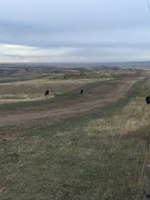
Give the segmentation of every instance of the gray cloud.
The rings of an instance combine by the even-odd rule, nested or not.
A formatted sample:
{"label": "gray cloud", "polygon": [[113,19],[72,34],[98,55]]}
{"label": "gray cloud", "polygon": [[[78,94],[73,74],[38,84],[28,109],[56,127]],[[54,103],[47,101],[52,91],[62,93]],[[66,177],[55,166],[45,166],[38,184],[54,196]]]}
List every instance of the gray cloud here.
{"label": "gray cloud", "polygon": [[[150,22],[150,11],[148,10],[146,2],[139,0],[128,0],[124,1],[116,0],[72,0],[74,1],[66,0],[31,0],[33,1],[25,0],[6,0],[0,2],[1,11],[0,16],[0,44],[22,45],[34,47],[38,48],[42,50],[47,49],[52,50],[55,48],[73,48],[63,56],[66,58],[73,57],[80,60],[81,57],[85,59],[87,58],[96,59],[100,61],[105,59],[116,60],[118,59],[117,53],[121,59],[136,58],[143,54],[148,55],[150,50],[149,48],[150,40],[149,38],[150,30],[149,26]],[[17,55],[20,57],[26,58],[31,57],[36,58],[36,55],[33,56],[28,54],[26,55]],[[9,56],[15,56],[9,52],[6,57]],[[0,52],[0,56],[2,57],[5,55]],[[44,57],[42,58],[48,58],[48,55]],[[53,55],[54,58],[58,56]]]}

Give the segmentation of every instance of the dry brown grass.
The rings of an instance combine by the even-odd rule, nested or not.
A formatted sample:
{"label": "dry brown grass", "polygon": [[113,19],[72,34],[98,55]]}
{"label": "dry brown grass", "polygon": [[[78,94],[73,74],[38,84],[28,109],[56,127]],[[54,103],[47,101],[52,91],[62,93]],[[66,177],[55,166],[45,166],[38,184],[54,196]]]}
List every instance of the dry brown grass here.
{"label": "dry brown grass", "polygon": [[30,101],[41,100],[45,99],[44,94],[45,90],[49,89],[48,90],[50,91],[50,95],[47,97],[45,98],[52,98],[54,97],[54,93],[59,94],[71,91],[88,83],[94,82],[96,80],[92,79],[88,79],[68,80],[60,80],[42,79],[35,79],[37,80],[32,80],[20,81],[9,83],[0,83],[0,104],[7,103],[25,101]]}
{"label": "dry brown grass", "polygon": [[[29,133],[21,137],[17,137],[13,140],[6,139],[0,141],[0,170],[0,198],[13,200],[28,199],[67,200],[118,200],[122,199],[137,200],[141,200],[143,188],[143,167],[150,157],[147,153],[149,153],[145,147],[147,141],[134,133],[141,128],[146,126],[150,114],[149,107],[145,104],[144,97],[145,93],[139,95],[134,98],[129,96],[125,97],[128,101],[124,100],[124,96],[130,87],[124,87],[125,85],[121,83],[122,91],[120,88],[120,81],[115,81],[110,83],[109,87],[103,87],[103,98],[113,100],[114,103],[101,109],[97,107],[97,111],[91,112],[87,112],[83,116],[79,115],[72,117],[64,118],[54,123],[50,124],[52,120],[46,119],[47,127],[44,128],[42,121],[34,123],[38,130],[31,129]],[[95,103],[94,99],[100,97],[87,93],[89,102]],[[16,131],[15,126],[12,126],[12,132],[8,131],[6,123],[6,133],[11,137]],[[122,94],[122,104],[117,104],[116,100],[120,93]],[[100,91],[102,92],[102,88],[95,86],[92,91],[96,94]],[[83,99],[76,99],[77,103],[85,102],[84,96]],[[19,129],[20,133],[24,130]],[[119,106],[118,112],[116,111]]]}
{"label": "dry brown grass", "polygon": [[136,97],[127,105],[121,110],[119,114],[116,114],[112,116],[105,118],[95,120],[91,121],[85,129],[86,129],[87,134],[93,135],[96,134],[103,134],[105,133],[111,135],[124,135],[129,133],[130,132],[136,131],[140,129],[144,126],[145,126],[149,125],[150,111],[150,107],[145,102],[145,98],[143,97]]}
{"label": "dry brown grass", "polygon": [[[73,92],[72,97],[70,95],[67,100],[60,99],[59,104],[58,102],[56,103],[48,104],[40,106],[20,108],[13,110],[9,110],[7,109],[6,111],[0,110],[0,120],[1,122],[0,127],[9,126],[16,126],[24,124],[24,125],[39,119],[48,119],[53,121],[73,116],[82,114],[87,112],[101,107],[107,104],[107,103],[111,103],[114,102],[120,98],[123,98],[135,83],[136,83],[137,79],[130,80],[126,79],[122,80],[115,80],[103,82],[103,84],[99,83],[98,83],[94,86],[89,86],[89,84],[85,90],[83,95],[80,95],[79,92]],[[92,89],[89,88],[92,87]]]}

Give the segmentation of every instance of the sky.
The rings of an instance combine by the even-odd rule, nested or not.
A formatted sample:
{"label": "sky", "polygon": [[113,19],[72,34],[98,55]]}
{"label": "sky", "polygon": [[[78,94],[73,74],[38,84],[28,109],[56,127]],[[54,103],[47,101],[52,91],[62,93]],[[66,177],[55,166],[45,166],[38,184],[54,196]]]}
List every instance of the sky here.
{"label": "sky", "polygon": [[9,62],[107,62],[142,61],[150,61],[150,0],[68,0],[0,0],[0,63]]}

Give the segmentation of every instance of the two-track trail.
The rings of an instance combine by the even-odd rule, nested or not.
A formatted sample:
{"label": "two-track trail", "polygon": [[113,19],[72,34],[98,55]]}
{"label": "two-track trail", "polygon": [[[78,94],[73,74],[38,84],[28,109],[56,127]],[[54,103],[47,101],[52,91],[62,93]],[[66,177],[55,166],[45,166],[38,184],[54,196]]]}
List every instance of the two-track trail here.
{"label": "two-track trail", "polygon": [[72,99],[64,101],[57,103],[53,103],[44,105],[29,107],[19,108],[19,107],[13,110],[0,110],[0,133],[1,133],[8,130],[9,132],[9,127],[13,128],[14,129],[21,126],[25,127],[25,126],[34,122],[35,123],[40,120],[46,120],[53,121],[59,119],[70,117],[78,114],[82,114],[97,108],[99,108],[109,103],[114,102],[123,97],[127,94],[127,93],[137,81],[139,79],[121,79],[123,80],[118,80],[106,81],[105,83],[98,85],[94,87],[88,91],[84,91],[83,95],[79,96],[79,98]]}

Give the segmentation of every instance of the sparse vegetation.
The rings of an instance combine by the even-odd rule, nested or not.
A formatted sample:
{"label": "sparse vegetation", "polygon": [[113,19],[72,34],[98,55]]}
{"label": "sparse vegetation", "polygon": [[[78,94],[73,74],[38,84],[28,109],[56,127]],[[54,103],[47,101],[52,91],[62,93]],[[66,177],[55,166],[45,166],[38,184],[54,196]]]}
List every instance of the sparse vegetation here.
{"label": "sparse vegetation", "polygon": [[[149,145],[150,141],[149,130],[149,124],[150,110],[149,106],[145,104],[145,96],[150,93],[150,79],[139,80],[136,85],[124,96],[116,101],[111,102],[102,107],[96,107],[91,110],[67,117],[55,119],[42,118],[31,123],[29,127],[25,124],[19,128],[14,126],[6,127],[1,126],[0,145],[0,199],[24,200],[28,199],[67,200],[118,200],[122,199],[139,200],[143,199],[144,169],[145,165],[149,164],[150,156]],[[55,102],[55,106],[62,102],[69,106],[69,100],[81,101],[83,97],[77,96],[74,89],[84,85],[87,91],[87,95],[91,95],[91,91],[97,88],[99,84],[117,87],[117,83],[112,81],[109,85],[107,81],[101,83],[97,82],[93,83],[75,79],[72,83],[69,78],[63,87],[64,80],[60,81],[57,86],[60,93],[68,92],[65,97],[65,94],[57,95]],[[34,81],[27,81],[25,85],[20,87],[26,88],[29,83],[34,85]],[[66,84],[74,84],[66,91]],[[102,97],[108,98],[106,94]],[[0,111],[3,115],[3,108]],[[49,100],[49,104],[54,103]],[[106,93],[111,92],[107,89]],[[51,85],[54,82],[50,80]],[[94,99],[91,100],[95,103]]]}

